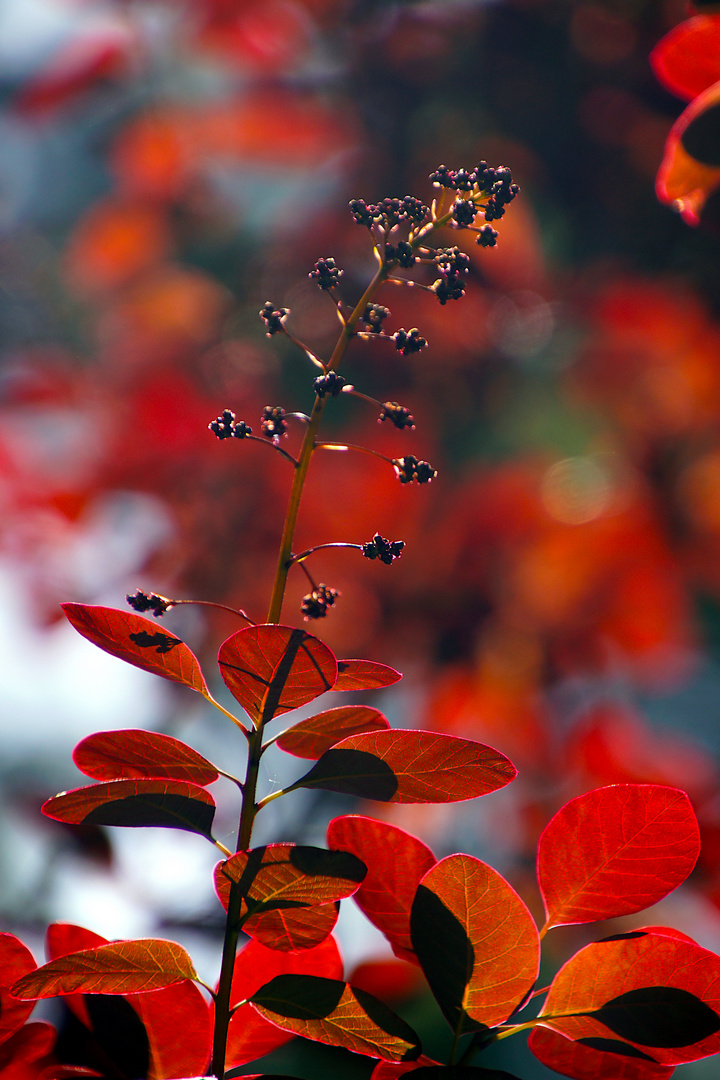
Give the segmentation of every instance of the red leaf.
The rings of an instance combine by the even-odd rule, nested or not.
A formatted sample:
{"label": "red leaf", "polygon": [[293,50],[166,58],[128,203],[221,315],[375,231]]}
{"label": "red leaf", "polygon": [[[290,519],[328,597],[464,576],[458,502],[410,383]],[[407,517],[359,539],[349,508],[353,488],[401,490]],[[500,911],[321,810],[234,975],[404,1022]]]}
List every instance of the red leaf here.
{"label": "red leaf", "polygon": [[[322,975],[331,978],[342,978],[342,964],[334,938],[329,938],[315,948],[294,954],[272,951],[253,941],[249,942],[237,955],[234,968],[231,1001],[232,1006],[249,997],[278,974],[287,973]],[[283,1045],[292,1038],[292,1034],[279,1028],[262,1017],[247,1003],[234,1010],[230,1020],[226,1058],[226,1069],[237,1067],[262,1056]]]}
{"label": "red leaf", "polygon": [[506,757],[488,746],[452,736],[427,731],[393,729],[351,736],[324,753],[310,772],[289,788],[314,787],[389,802],[403,803],[460,801],[477,797],[503,787],[515,777],[517,771]]}
{"label": "red leaf", "polygon": [[65,602],[62,607],[68,619],[79,633],[105,651],[133,665],[187,686],[207,697],[209,692],[196,657],[180,638],[164,630],[159,630],[157,624],[136,614],[106,607]]}
{"label": "red leaf", "polygon": [[49,1054],[55,1045],[56,1037],[56,1030],[51,1024],[41,1021],[25,1024],[0,1046],[0,1076],[5,1080],[15,1080],[16,1075],[19,1080],[23,1080],[28,1074],[23,1067]]}
{"label": "red leaf", "polygon": [[78,992],[121,995],[154,990],[188,979],[194,980],[197,976],[187,951],[176,943],[159,939],[140,939],[117,942],[68,954],[53,960],[16,981],[11,988],[13,995],[23,1000],[33,1000]]}
{"label": "red leaf", "polygon": [[300,758],[317,759],[327,750],[345,738],[355,734],[390,728],[387,719],[376,709],[364,706],[346,706],[331,709],[301,721],[285,732],[276,741],[277,746],[284,751]]}
{"label": "red leaf", "polygon": [[538,1027],[532,1031],[528,1040],[528,1046],[538,1059],[549,1068],[578,1080],[606,1080],[611,1077],[615,1080],[668,1080],[674,1071],[674,1067],[668,1067],[638,1058],[626,1057],[613,1053],[602,1051],[568,1039],[552,1030]]}
{"label": "red leaf", "polygon": [[425,981],[418,965],[399,959],[385,959],[367,960],[357,965],[352,971],[348,980],[352,986],[366,991],[391,1004],[404,1001],[417,995],[425,990]]}
{"label": "red leaf", "polygon": [[697,16],[681,23],[672,30],[655,46],[650,55],[650,61],[657,79],[670,91],[685,100],[690,101],[720,79],[720,16]]}
{"label": "red leaf", "polygon": [[402,674],[388,666],[370,661],[356,659],[338,660],[338,676],[335,685],[331,688],[336,691],[355,691],[381,688],[394,684],[402,678]]}
{"label": "red leaf", "polygon": [[73,750],[73,759],[77,767],[88,776],[98,780],[129,779],[147,777],[187,781],[203,786],[213,783],[219,776],[217,769],[201,755],[181,741],[167,735],[135,729],[94,733],[82,740]]}
{"label": "red leaf", "polygon": [[396,1080],[406,1074],[424,1066],[429,1066],[439,1064],[433,1060],[423,1055],[421,1055],[418,1059],[412,1062],[404,1062],[400,1063],[385,1061],[380,1061],[371,1075],[370,1080]]}
{"label": "red leaf", "polygon": [[250,1001],[260,1014],[288,1031],[331,1046],[339,1046],[357,1053],[396,1061],[416,1058],[420,1051],[419,1040],[411,1027],[376,998],[339,980],[307,975],[282,974],[276,977],[253,994]]}
{"label": "red leaf", "polygon": [[[46,933],[46,954],[50,960],[75,952],[92,948],[109,943],[108,939],[87,929],[74,924],[62,923],[56,923],[48,926]],[[93,1025],[82,992],[65,996],[64,1001],[67,1006],[72,1012],[90,1031]]]}
{"label": "red leaf", "polygon": [[418,839],[394,826],[358,815],[347,815],[335,819],[329,823],[327,834],[328,847],[352,852],[366,863],[369,872],[353,898],[366,916],[388,939],[396,955],[417,963],[410,935],[410,913],[417,886],[424,875],[437,861],[431,850]]}
{"label": "red leaf", "polygon": [[271,624],[262,624],[245,628],[235,633],[220,646],[218,661],[223,679],[233,695],[257,724],[267,722],[275,716],[303,705],[334,686],[337,676],[337,662],[332,652],[318,639],[299,629]]}
{"label": "red leaf", "polygon": [[501,875],[481,861],[468,855],[458,854],[443,859],[426,873],[417,890],[411,913],[411,935],[414,948],[435,997],[453,1029],[476,1030],[481,1025],[492,1026],[505,1020],[533,986],[539,970],[540,940],[534,921],[523,901]]}
{"label": "red leaf", "polygon": [[638,912],[660,900],[684,881],[693,869],[700,851],[699,827],[687,795],[678,789],[652,785],[627,784],[601,788],[571,800],[553,817],[540,838],[538,853],[538,877],[545,904],[548,926],[589,922]]}
{"label": "red leaf", "polygon": [[102,784],[93,785],[60,794],[48,800],[41,809],[46,816],[70,824],[92,824],[132,827],[150,826],[183,829],[212,839],[211,830],[215,807],[214,800],[204,789],[193,784],[177,781],[155,780],[117,780]]}
{"label": "red leaf", "polygon": [[16,936],[9,933],[0,933],[0,1043],[8,1039],[23,1026],[34,1006],[22,1003],[10,994],[9,989],[18,979],[34,971],[37,966],[31,952]]}
{"label": "red leaf", "polygon": [[571,1039],[600,1038],[626,1042],[662,1065],[671,1066],[699,1059],[720,1051],[720,957],[692,943],[677,938],[652,934],[634,934],[595,943],[585,947],[561,968],[554,980],[540,1015],[544,1024]]}
{"label": "red leaf", "polygon": [[693,100],[675,122],[666,140],[664,156],[657,175],[656,194],[660,201],[674,206],[687,224],[697,226],[707,197],[720,185],[720,168],[717,163],[714,128],[720,103],[720,82],[714,84]]}
{"label": "red leaf", "polygon": [[339,914],[339,903],[330,903],[317,906],[285,910],[275,910],[249,917],[243,927],[244,932],[269,949],[291,952],[313,948],[326,940],[335,928]]}

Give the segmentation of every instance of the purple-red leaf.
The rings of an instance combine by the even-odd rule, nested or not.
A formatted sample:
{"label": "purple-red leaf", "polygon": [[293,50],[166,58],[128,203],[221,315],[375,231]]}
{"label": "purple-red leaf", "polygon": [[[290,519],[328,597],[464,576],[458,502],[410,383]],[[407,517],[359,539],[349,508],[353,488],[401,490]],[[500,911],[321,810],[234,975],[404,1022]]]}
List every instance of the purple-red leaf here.
{"label": "purple-red leaf", "polygon": [[385,802],[412,803],[440,803],[471,799],[501,788],[515,778],[516,770],[506,757],[488,746],[453,736],[426,731],[392,729],[351,736],[324,753],[312,770],[289,788],[313,787]]}
{"label": "purple-red leaf", "polygon": [[[334,979],[342,977],[342,962],[334,939],[329,938],[320,945],[296,954],[272,951],[252,940],[237,955],[234,968],[231,999],[231,1007],[245,1000],[277,975],[286,973],[318,975]],[[283,1045],[293,1037],[293,1033],[281,1029],[258,1014],[249,1003],[234,1009],[230,1021],[225,1065],[227,1069],[237,1067],[262,1056]]]}
{"label": "purple-red leaf", "polygon": [[137,729],[93,733],[78,743],[73,752],[73,760],[81,771],[94,779],[103,781],[119,779],[158,778],[186,781],[202,786],[213,783],[219,776],[217,769],[201,755],[181,741],[170,736]]}
{"label": "purple-red leaf", "polygon": [[16,936],[9,933],[0,933],[0,1043],[5,1041],[21,1028],[32,1011],[33,1007],[17,1000],[10,992],[10,987],[20,978],[35,970],[37,965],[30,951]]}
{"label": "purple-red leaf", "polygon": [[674,1071],[674,1067],[663,1066],[647,1060],[646,1057],[629,1056],[623,1051],[632,1049],[620,1042],[609,1051],[611,1039],[599,1044],[607,1046],[605,1050],[599,1048],[597,1041],[587,1044],[571,1040],[547,1028],[538,1027],[532,1031],[528,1040],[528,1047],[543,1064],[561,1074],[579,1080],[606,1080],[611,1077],[615,1080],[669,1080]]}
{"label": "purple-red leaf", "polygon": [[538,878],[546,909],[548,926],[589,922],[638,912],[660,900],[684,881],[693,869],[700,851],[699,827],[687,795],[678,789],[654,785],[626,784],[597,789],[570,801],[553,817],[540,838],[538,853]]}
{"label": "purple-red leaf", "polygon": [[588,1045],[597,1047],[595,1040],[600,1039],[628,1044],[627,1055],[642,1060],[633,1048],[660,1065],[673,1066],[720,1052],[720,957],[691,942],[679,938],[652,933],[636,933],[594,943],[581,950],[562,967],[554,979],[540,1015],[543,1024],[573,1040],[594,1040]]}
{"label": "purple-red leaf", "polygon": [[338,678],[332,689],[336,691],[356,691],[381,688],[394,684],[402,678],[402,674],[388,666],[370,661],[358,659],[338,660]]}
{"label": "purple-red leaf", "polygon": [[186,782],[159,780],[115,780],[62,793],[48,800],[41,809],[46,816],[70,824],[90,824],[132,827],[150,826],[180,829],[197,833],[210,839],[215,806],[214,800],[203,788]]}
{"label": "purple-red leaf", "polygon": [[365,732],[389,729],[389,722],[376,708],[358,705],[333,708],[301,721],[285,732],[276,741],[277,746],[286,752],[298,757],[316,760],[327,750],[347,737]]}
{"label": "purple-red leaf", "polygon": [[56,1040],[56,1030],[51,1024],[41,1021],[26,1024],[17,1030],[14,1035],[0,1045],[0,1076],[5,1080],[19,1080],[32,1074],[22,1067],[48,1055],[53,1048]]}
{"label": "purple-red leaf", "polygon": [[15,982],[11,989],[12,995],[23,1000],[32,1000],[79,992],[103,994],[125,994],[151,991],[188,979],[192,980],[198,978],[187,951],[177,943],[160,939],[139,939],[112,943],[58,957]]}
{"label": "purple-red leaf", "polygon": [[397,956],[417,963],[410,935],[410,912],[417,887],[424,874],[437,862],[431,850],[418,839],[394,826],[359,815],[347,815],[331,820],[327,832],[328,847],[352,852],[368,866],[368,873],[353,898],[368,918],[387,938]]}
{"label": "purple-red leaf", "polygon": [[443,859],[426,873],[417,889],[410,920],[412,943],[434,995],[449,1023],[456,1030],[468,1031],[494,1025],[505,1020],[534,984],[539,969],[540,943],[535,923],[521,898],[495,870],[474,857],[458,854]]}
{"label": "purple-red leaf", "polygon": [[208,696],[208,690],[197,659],[187,645],[174,635],[164,630],[159,630],[157,624],[139,615],[107,607],[65,602],[62,607],[67,618],[79,633],[106,652],[138,667],[190,687],[204,696]]}
{"label": "purple-red leaf", "polygon": [[218,661],[223,679],[233,695],[257,724],[266,723],[275,716],[303,705],[333,687],[337,677],[337,661],[332,651],[319,640],[300,629],[272,624],[262,624],[245,628],[232,635],[220,647]]}
{"label": "purple-red leaf", "polygon": [[287,952],[295,952],[313,948],[325,941],[335,928],[339,914],[339,902],[335,902],[316,906],[274,910],[250,916],[243,925],[243,931],[266,948]]}
{"label": "purple-red leaf", "polygon": [[360,1054],[396,1061],[416,1058],[420,1052],[420,1044],[417,1036],[410,1026],[376,998],[339,980],[307,975],[285,974],[277,976],[254,993],[250,1000],[260,1015],[286,1030],[312,1040],[335,1046],[340,1046]]}

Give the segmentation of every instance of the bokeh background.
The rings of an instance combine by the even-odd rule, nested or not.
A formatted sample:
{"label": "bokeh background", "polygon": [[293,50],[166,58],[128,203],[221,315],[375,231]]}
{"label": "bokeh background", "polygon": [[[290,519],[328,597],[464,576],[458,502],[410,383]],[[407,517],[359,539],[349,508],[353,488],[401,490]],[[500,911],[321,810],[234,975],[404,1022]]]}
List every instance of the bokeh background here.
{"label": "bokeh background", "polygon": [[[60,617],[62,600],[119,606],[136,587],[243,607],[259,622],[266,614],[289,483],[289,465],[263,445],[215,440],[206,425],[225,407],[253,425],[266,404],[308,411],[316,372],[288,340],[266,337],[257,312],[267,299],[291,309],[288,328],[327,358],[338,330],[332,304],[306,277],[317,257],[333,256],[344,271],[344,294],[357,300],[373,269],[368,235],[348,215],[347,200],[410,193],[429,202],[435,166],[509,165],[522,191],[501,223],[497,249],[468,248],[473,264],[465,300],[442,307],[427,292],[387,289],[391,328],[419,326],[430,347],[406,359],[385,342],[354,343],[342,373],[365,393],[409,406],[418,428],[389,432],[367,403],[342,397],[328,407],[325,433],[397,456],[414,452],[440,471],[433,485],[400,487],[390,467],[365,455],[318,454],[303,503],[296,548],[332,541],[366,542],[377,531],[408,546],[391,568],[342,550],[318,553],[312,574],[343,592],[327,619],[312,627],[341,655],[377,659],[404,671],[403,683],[372,699],[397,726],[421,726],[486,741],[509,755],[521,771],[513,786],[478,803],[394,810],[392,821],[424,838],[439,856],[464,849],[500,868],[539,914],[533,877],[536,837],[565,800],[598,785],[626,781],[666,783],[688,790],[702,824],[704,855],[690,883],[633,924],[669,923],[720,951],[720,283],[717,234],[689,228],[654,198],[654,179],[668,130],[683,106],[657,84],[648,63],[650,49],[687,14],[682,0],[165,0],[3,0],[0,4],[0,850],[0,917],[40,954],[47,921],[76,921],[108,936],[174,935],[190,947],[205,978],[216,978],[222,914],[209,882],[214,857],[199,837],[150,831],[73,831],[38,815],[44,797],[82,782],[69,756],[75,742],[95,729],[147,726],[183,737],[228,769],[241,767],[232,731],[184,688],[165,684],[91,648]],[[257,838],[321,842],[328,817],[356,808],[348,800],[295,796],[267,810]],[[229,615],[183,606],[165,620],[205,661],[210,679],[218,643],[241,625]],[[368,1076],[365,1063],[299,1047],[272,1061],[301,1075]],[[348,967],[383,954],[383,942],[347,904],[339,929]],[[548,941],[548,970],[611,925],[555,930]],[[552,1075],[505,1043],[503,1064],[529,1078]],[[284,620],[298,624],[307,581],[299,572],[289,588]],[[442,1028],[422,996],[400,1006],[410,1016]],[[269,786],[298,774],[280,755],[267,766]],[[233,797],[220,806],[220,836],[233,837]],[[680,1068],[687,1079],[713,1076],[713,1061]]]}

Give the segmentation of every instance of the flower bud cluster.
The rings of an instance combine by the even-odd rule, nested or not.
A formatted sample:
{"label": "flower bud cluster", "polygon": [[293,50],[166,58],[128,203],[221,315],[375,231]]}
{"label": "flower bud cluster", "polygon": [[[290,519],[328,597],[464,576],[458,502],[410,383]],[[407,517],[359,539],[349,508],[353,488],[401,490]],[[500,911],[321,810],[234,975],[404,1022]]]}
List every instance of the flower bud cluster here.
{"label": "flower bud cluster", "polygon": [[362,545],[362,552],[365,557],[372,560],[378,559],[385,564],[390,565],[395,559],[399,558],[405,545],[405,541],[390,541],[384,538],[377,532],[372,540]]}
{"label": "flower bud cluster", "polygon": [[339,284],[339,279],[345,272],[337,267],[333,257],[319,259],[315,264],[314,269],[309,273],[308,277],[312,280],[323,290],[330,290]]}
{"label": "flower bud cluster", "polygon": [[346,381],[343,377],[332,370],[326,374],[315,379],[313,383],[314,390],[319,397],[323,398],[328,394],[335,398],[340,393]]}
{"label": "flower bud cluster", "polygon": [[269,438],[276,439],[285,434],[287,430],[287,422],[285,419],[285,410],[280,407],[274,407],[266,406],[263,410],[261,421],[261,428],[263,435]]}
{"label": "flower bud cluster", "polygon": [[398,350],[405,356],[421,351],[427,344],[426,338],[422,337],[418,328],[413,328],[408,331],[401,329],[395,332],[392,336]]}
{"label": "flower bud cluster", "polygon": [[384,320],[390,315],[390,311],[387,307],[374,303],[368,303],[362,317],[363,322],[371,333],[378,333],[382,331],[382,325]]}
{"label": "flower bud cluster", "polygon": [[154,593],[146,593],[138,589],[134,594],[127,594],[126,599],[129,606],[139,613],[151,612],[156,617],[160,617],[168,611],[170,607],[174,606],[173,601]]}
{"label": "flower bud cluster", "polygon": [[267,301],[259,313],[266,325],[268,338],[272,336],[276,333],[284,331],[284,322],[290,310],[286,308],[275,308],[271,301]]}
{"label": "flower bud cluster", "polygon": [[418,226],[423,224],[429,219],[430,213],[429,209],[419,200],[407,194],[402,198],[387,198],[376,204],[368,203],[361,199],[350,200],[349,207],[354,221],[369,228],[376,224],[383,226],[388,231],[401,221],[406,221],[412,226]]}
{"label": "flower bud cluster", "polygon": [[333,606],[337,598],[341,595],[339,591],[324,584],[320,583],[309,593],[302,598],[301,605],[301,611],[306,621],[322,618],[326,617],[328,608]]}
{"label": "flower bud cluster", "polygon": [[386,244],[385,249],[385,260],[386,264],[398,263],[402,268],[408,268],[416,262],[416,258],[411,244],[405,241],[401,241],[396,245]]}
{"label": "flower bud cluster", "polygon": [[410,455],[406,455],[402,458],[394,459],[392,463],[397,476],[403,485],[414,481],[421,484],[431,482],[437,475],[437,471],[427,462]]}
{"label": "flower bud cluster", "polygon": [[236,421],[235,413],[228,409],[224,409],[222,414],[209,424],[208,428],[215,434],[218,439],[224,439],[233,437],[242,439],[251,434],[253,429],[243,421]]}
{"label": "flower bud cluster", "polygon": [[379,419],[379,423],[389,419],[395,427],[401,430],[405,429],[414,430],[415,426],[414,419],[409,410],[395,402],[388,401],[382,404],[382,410]]}

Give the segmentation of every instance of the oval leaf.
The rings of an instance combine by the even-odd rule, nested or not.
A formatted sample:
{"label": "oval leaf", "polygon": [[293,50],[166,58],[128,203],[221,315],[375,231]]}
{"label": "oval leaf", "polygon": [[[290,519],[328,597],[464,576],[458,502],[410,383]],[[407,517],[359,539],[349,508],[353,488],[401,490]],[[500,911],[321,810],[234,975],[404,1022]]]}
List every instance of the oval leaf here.
{"label": "oval leaf", "polygon": [[105,651],[135,666],[190,687],[204,696],[208,696],[208,689],[197,659],[187,645],[174,635],[164,630],[160,631],[157,624],[137,614],[101,606],[65,603],[62,608],[69,621],[81,635]]}
{"label": "oval leaf", "polygon": [[411,803],[440,803],[466,800],[480,796],[503,787],[515,777],[517,771],[506,757],[488,746],[456,737],[427,731],[391,729],[348,737],[325,753],[307,775],[288,788],[314,787],[384,802]]}
{"label": "oval leaf", "polygon": [[720,79],[720,19],[712,16],[698,16],[681,23],[672,30],[655,46],[650,55],[650,63],[657,78],[667,89],[689,102]]}
{"label": "oval leaf", "polygon": [[286,752],[298,757],[316,760],[327,750],[345,738],[355,734],[379,730],[386,730],[390,726],[386,718],[376,709],[364,706],[345,706],[331,709],[299,722],[279,737],[276,741],[276,745]]}
{"label": "oval leaf", "polygon": [[[323,944],[296,954],[272,951],[253,941],[244,946],[237,955],[234,968],[231,998],[232,1007],[247,999],[277,975],[286,973],[318,975],[333,979],[342,977],[343,966],[335,940],[329,937]],[[244,1004],[234,1009],[229,1023],[226,1059],[226,1069],[239,1066],[256,1059],[285,1044],[293,1037],[293,1033],[281,1029],[260,1016],[250,1004]]]}
{"label": "oval leaf", "polygon": [[243,931],[266,948],[290,953],[313,948],[326,940],[335,928],[339,914],[339,902],[314,906],[270,911],[248,917],[243,926]]}
{"label": "oval leaf", "polygon": [[26,1024],[0,1045],[0,1074],[10,1080],[19,1080],[24,1076],[34,1076],[35,1071],[25,1071],[21,1066],[37,1061],[50,1053],[56,1042],[56,1030],[51,1024],[41,1021]]}
{"label": "oval leaf", "polygon": [[256,724],[266,723],[275,716],[303,705],[333,687],[337,677],[337,661],[332,651],[319,640],[300,629],[272,624],[245,627],[231,636],[220,647],[218,661],[223,679],[230,690]]}
{"label": "oval leaf", "polygon": [[33,1000],[78,992],[100,994],[123,994],[149,991],[172,985],[185,979],[195,980],[197,976],[188,953],[177,943],[160,939],[139,939],[113,943],[68,954],[53,960],[18,980],[11,989],[14,996],[23,1000]]}
{"label": "oval leaf", "polygon": [[538,878],[545,905],[548,926],[596,921],[637,912],[660,900],[684,881],[693,869],[700,851],[700,836],[696,818],[687,795],[678,789],[654,785],[627,784],[601,788],[571,800],[552,819],[541,836],[538,851]]}
{"label": "oval leaf", "polygon": [[210,1058],[212,1046],[212,1019],[209,1006],[198,986],[187,980],[152,992],[129,995],[127,999],[138,1014],[146,1030],[150,1049],[150,1066],[146,1080],[167,1080],[178,1077],[202,1076]]}
{"label": "oval leaf", "polygon": [[320,848],[290,844],[272,844],[236,854],[215,868],[215,889],[226,910],[232,882],[238,884],[243,901],[242,917],[275,909],[326,904],[350,895],[356,891],[366,874],[368,868],[355,855],[344,851],[330,851]]}
{"label": "oval leaf", "polygon": [[353,898],[366,916],[387,938],[397,956],[417,962],[410,935],[410,912],[418,884],[424,875],[437,861],[431,850],[419,840],[395,826],[358,815],[345,815],[330,822],[327,832],[327,840],[329,847],[352,852],[368,866],[368,873]]}
{"label": "oval leaf", "polygon": [[617,1039],[646,1054],[657,1064],[673,1067],[720,1051],[720,958],[695,944],[678,938],[648,933],[611,939],[587,946],[568,961],[555,977],[540,1015],[544,1024],[573,1040]]}
{"label": "oval leaf", "polygon": [[135,827],[149,826],[175,828],[197,833],[210,839],[215,807],[214,799],[204,789],[195,785],[178,781],[152,780],[117,780],[62,793],[48,800],[41,808],[45,816],[70,824],[90,824]]}
{"label": "oval leaf", "polygon": [[27,1005],[17,1000],[10,992],[10,987],[20,978],[34,971],[37,966],[31,952],[15,935],[8,933],[0,933],[0,1042],[7,1040],[22,1027],[33,1009],[33,1005]]}
{"label": "oval leaf", "polygon": [[504,1021],[534,984],[539,969],[540,943],[536,926],[525,904],[501,875],[479,860],[468,855],[452,855],[442,860],[426,873],[418,887],[411,913],[411,935],[414,948],[435,997],[453,1030],[478,1030]]}
{"label": "oval leaf", "polygon": [[166,735],[138,729],[128,729],[108,732],[95,732],[78,743],[73,752],[73,761],[82,772],[96,780],[108,780],[142,778],[161,778],[191,782],[203,786],[213,783],[219,776],[217,769],[201,755],[181,741]]}
{"label": "oval leaf", "polygon": [[411,1028],[378,999],[339,980],[311,976],[311,975],[278,975],[251,996],[250,1001],[261,1015],[289,1031],[307,1038],[334,1046],[340,1046],[360,1054],[392,1060],[403,1060],[416,1058],[420,1051],[419,1040]]}
{"label": "oval leaf", "polygon": [[382,688],[394,684],[402,678],[402,674],[388,666],[370,661],[356,659],[338,660],[338,678],[332,689],[336,691],[357,691]]}
{"label": "oval leaf", "polygon": [[[647,1060],[648,1055],[616,1040],[598,1040],[593,1043],[572,1041],[547,1028],[535,1028],[530,1034],[528,1046],[537,1058],[547,1067],[576,1080],[605,1080],[609,1077],[619,1080],[669,1080],[674,1071],[673,1067],[663,1066]],[[602,1048],[604,1042],[614,1045]]]}

